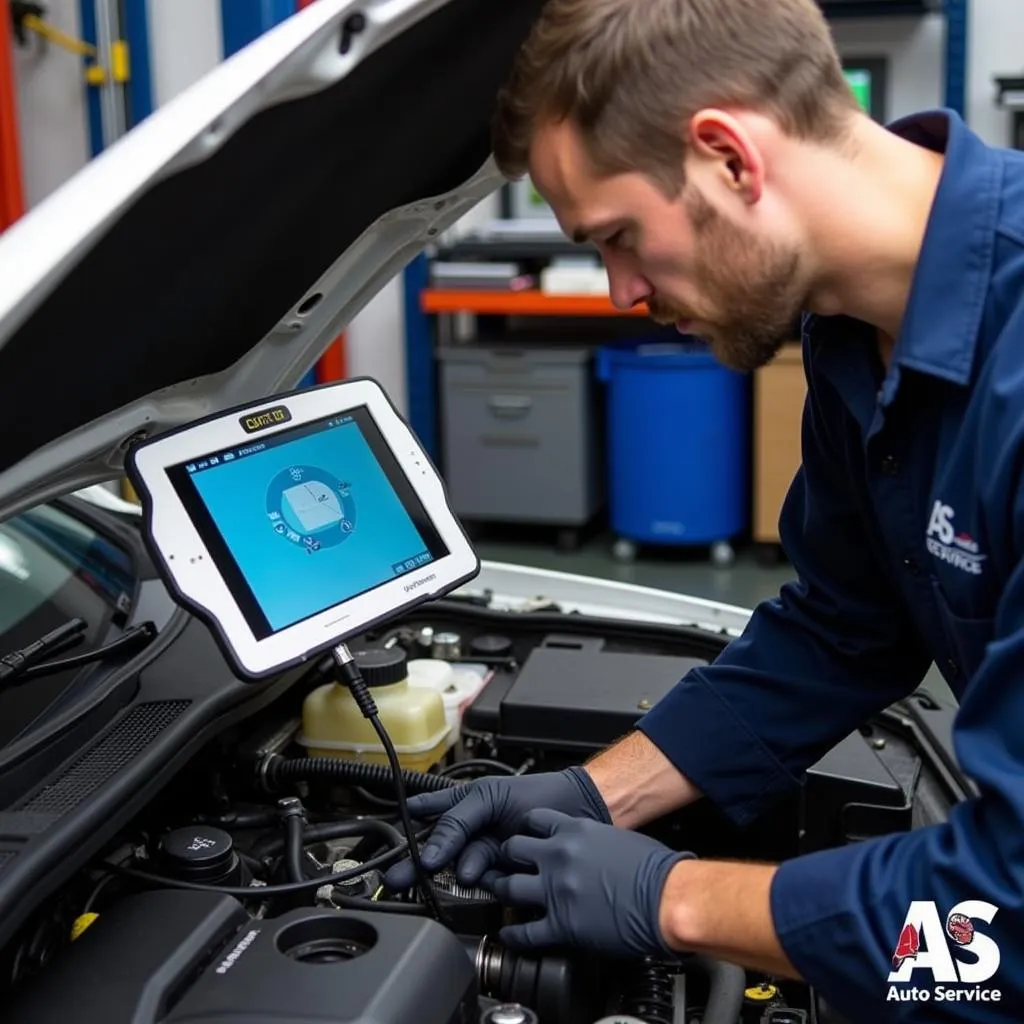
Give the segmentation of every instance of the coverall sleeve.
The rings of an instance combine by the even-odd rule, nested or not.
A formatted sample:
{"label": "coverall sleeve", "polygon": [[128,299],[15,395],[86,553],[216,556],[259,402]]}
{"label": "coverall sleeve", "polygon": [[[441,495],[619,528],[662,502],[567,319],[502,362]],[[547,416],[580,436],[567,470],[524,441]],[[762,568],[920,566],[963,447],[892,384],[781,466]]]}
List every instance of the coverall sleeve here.
{"label": "coverall sleeve", "polygon": [[[942,1022],[976,1020],[1018,1022],[1024,1019],[1024,684],[1024,565],[1022,561],[1012,574],[997,610],[994,636],[962,702],[953,733],[959,765],[977,784],[979,796],[955,806],[946,822],[899,835],[802,856],[780,865],[773,882],[771,901],[776,931],[790,960],[805,979],[824,993],[837,1011],[854,1019]],[[889,1000],[889,976],[912,901],[933,902],[941,925],[959,903],[974,900],[994,906],[972,924],[997,947],[996,971],[970,950],[958,951],[955,941],[947,940],[957,979],[917,966],[908,982],[895,988],[929,990],[930,1001],[899,1003]],[[975,988],[1000,991],[999,1002],[967,1002],[966,993]],[[936,990],[963,989],[956,1002]],[[1018,534],[1024,541],[1024,515],[1018,507]],[[928,945],[925,936],[918,941],[922,953]]]}
{"label": "coverall sleeve", "polygon": [[736,823],[745,824],[762,812],[769,801],[798,785],[802,773],[873,713],[909,694],[921,681],[932,661],[893,584],[891,567],[878,556],[879,537],[870,535],[864,519],[873,515],[849,480],[843,448],[848,431],[839,417],[847,415],[829,383],[811,373],[806,339],[803,348],[808,381],[802,428],[802,464],[790,488],[780,516],[780,539],[795,570],[796,581],[783,587],[779,596],[758,606],[744,630],[711,665],[694,669],[647,714],[638,726],[689,780]]}

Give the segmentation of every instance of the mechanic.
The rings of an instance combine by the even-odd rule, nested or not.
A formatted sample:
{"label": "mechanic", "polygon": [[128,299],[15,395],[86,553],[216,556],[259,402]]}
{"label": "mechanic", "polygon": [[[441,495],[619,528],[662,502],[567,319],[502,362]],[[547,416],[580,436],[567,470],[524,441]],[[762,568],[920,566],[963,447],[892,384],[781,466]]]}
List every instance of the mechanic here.
{"label": "mechanic", "polygon": [[[496,778],[410,801],[414,817],[438,819],[421,859],[430,871],[455,861],[461,882],[489,884],[501,898],[540,915],[501,936],[520,948],[568,942],[618,956],[693,950],[814,985],[835,1008],[871,1008],[882,1020],[899,1017],[888,980],[913,900],[936,906],[961,974],[917,968],[908,991],[959,989],[954,1013],[1024,1017],[1024,153],[987,146],[950,110],[927,111],[883,127],[861,112],[846,84],[826,20],[811,0],[549,0],[499,99],[494,155],[507,178],[529,174],[569,237],[594,241],[604,258],[616,307],[647,304],[653,319],[707,339],[720,362],[745,372],[765,365],[788,339],[802,338],[807,383],[801,464],[781,513],[781,539],[798,579],[756,609],[746,629],[711,666],[695,669],[623,739],[584,766],[528,777]],[[981,791],[938,826],[807,855],[777,865],[710,862],[672,851],[634,830],[703,797],[744,826],[799,784],[804,771],[870,716],[913,692],[934,660],[961,702],[954,729],[956,754]],[[969,907],[958,937],[984,934],[999,951],[997,970],[979,943],[958,957],[948,914],[964,900],[985,901],[995,909]],[[387,878],[393,888],[412,884],[408,863]]]}

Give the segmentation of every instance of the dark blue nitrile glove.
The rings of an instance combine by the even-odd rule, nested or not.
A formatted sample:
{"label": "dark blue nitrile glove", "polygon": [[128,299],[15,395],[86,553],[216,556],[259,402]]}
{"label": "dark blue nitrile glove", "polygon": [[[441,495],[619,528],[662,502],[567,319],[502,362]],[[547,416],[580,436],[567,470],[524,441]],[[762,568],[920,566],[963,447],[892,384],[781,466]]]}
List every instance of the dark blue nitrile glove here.
{"label": "dark blue nitrile glove", "polygon": [[544,910],[543,918],[504,928],[498,936],[510,948],[527,949],[568,945],[587,949],[612,957],[674,956],[660,929],[660,906],[665,883],[674,865],[694,855],[674,851],[645,835],[598,822],[573,818],[544,808],[527,814],[520,834],[508,839],[500,849],[500,869],[489,871],[482,882],[505,904]]}
{"label": "dark blue nitrile glove", "polygon": [[[466,886],[476,885],[487,871],[496,864],[501,843],[518,832],[526,815],[537,808],[550,808],[572,816],[611,824],[610,813],[589,774],[582,767],[572,767],[564,771],[512,777],[487,777],[464,786],[412,797],[408,802],[410,817],[425,821],[441,815],[421,853],[421,861],[427,872],[437,872],[459,857],[456,872],[459,883]],[[392,890],[408,889],[416,882],[411,860],[407,858],[394,866],[385,877],[385,886]]]}

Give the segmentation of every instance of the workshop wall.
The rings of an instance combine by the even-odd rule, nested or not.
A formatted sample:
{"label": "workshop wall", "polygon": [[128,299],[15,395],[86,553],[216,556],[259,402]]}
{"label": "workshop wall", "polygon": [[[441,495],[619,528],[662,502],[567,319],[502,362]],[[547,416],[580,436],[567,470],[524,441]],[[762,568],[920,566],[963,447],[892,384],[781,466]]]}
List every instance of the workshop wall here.
{"label": "workshop wall", "polygon": [[[940,14],[922,18],[851,19],[834,23],[833,32],[840,52],[847,57],[883,56],[889,58],[889,86],[887,100],[890,114],[894,119],[943,101],[943,55],[945,43],[945,20]],[[1005,145],[1009,142],[1010,120],[1008,114],[996,106],[994,76],[1018,71],[1024,63],[1024,8],[1019,0],[973,0],[970,10],[966,120],[989,143]]]}
{"label": "workshop wall", "polygon": [[[61,49],[44,44],[38,37],[30,37],[26,48],[16,47],[14,56],[25,200],[28,208],[40,202],[86,164],[90,157],[87,130],[87,117],[80,59]],[[47,0],[47,19],[58,28],[77,39],[81,33],[78,0]]]}
{"label": "workshop wall", "polygon": [[211,70],[222,60],[223,50],[222,24],[219,0],[147,0],[151,46],[151,60],[155,106],[162,106]]}
{"label": "workshop wall", "polygon": [[945,34],[945,19],[939,15],[902,19],[893,18],[838,21],[833,24],[833,34],[843,58],[884,57],[889,59],[889,80],[886,101],[888,116],[893,119],[942,103],[944,92],[944,77],[943,58]]}
{"label": "workshop wall", "polygon": [[967,118],[970,125],[988,141],[997,144],[1009,144],[1011,135],[1011,115],[995,106],[996,87],[993,81],[994,76],[1018,73],[1024,65],[1024,6],[1020,0],[975,0],[971,7],[970,31],[970,58],[968,62]]}

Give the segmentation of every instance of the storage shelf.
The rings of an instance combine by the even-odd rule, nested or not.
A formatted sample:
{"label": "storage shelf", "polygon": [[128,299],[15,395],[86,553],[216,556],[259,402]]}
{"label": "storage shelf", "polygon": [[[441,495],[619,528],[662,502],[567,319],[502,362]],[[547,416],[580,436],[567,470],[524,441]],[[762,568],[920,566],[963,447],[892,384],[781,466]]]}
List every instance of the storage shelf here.
{"label": "storage shelf", "polygon": [[648,316],[646,304],[625,311],[616,308],[608,297],[599,295],[549,295],[536,290],[522,292],[427,289],[421,292],[421,307],[423,312],[430,314],[446,314],[463,313],[504,316],[556,316],[579,317],[610,316]]}

